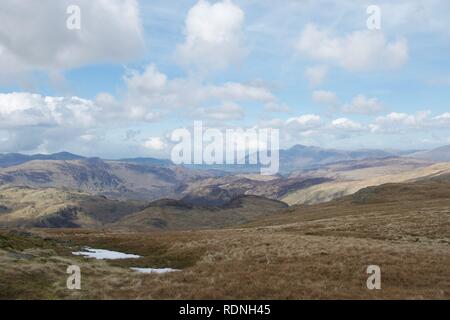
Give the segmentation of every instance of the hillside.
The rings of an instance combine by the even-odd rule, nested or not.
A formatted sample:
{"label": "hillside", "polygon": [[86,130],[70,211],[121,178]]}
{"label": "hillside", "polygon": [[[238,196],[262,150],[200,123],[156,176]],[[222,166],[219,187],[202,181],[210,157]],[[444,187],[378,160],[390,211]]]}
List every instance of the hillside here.
{"label": "hillside", "polygon": [[[344,196],[334,200],[325,203],[310,205],[301,204],[292,206],[277,215],[256,221],[250,225],[259,226],[291,225],[291,223],[303,223],[314,220],[331,219],[340,219],[348,216],[362,221],[368,219],[369,215],[363,215],[366,213],[374,213],[374,216],[384,216],[388,217],[397,215],[404,217],[414,214],[420,215],[422,209],[426,211],[433,211],[434,208],[445,213],[442,217],[443,228],[450,227],[450,216],[446,215],[450,213],[450,173],[445,173],[431,176],[413,180],[409,182],[395,183],[389,183],[376,186],[372,186],[363,188],[351,195]],[[383,221],[380,219],[374,227],[380,224],[389,224],[390,220]],[[425,215],[420,218],[420,220],[427,219]],[[429,220],[424,224],[430,224]]]}
{"label": "hillside", "polygon": [[362,188],[392,182],[400,182],[428,176],[449,170],[449,164],[435,164],[431,161],[401,157],[387,157],[389,158],[344,161],[293,172],[287,176],[264,176],[246,173],[233,174],[209,170],[197,170],[180,166],[152,164],[152,160],[144,159],[138,160],[108,161],[94,158],[75,160],[34,160],[15,166],[0,169],[0,186],[22,186],[34,188],[56,188],[61,190],[82,192],[94,195],[102,195],[111,199],[152,201],[165,198],[174,199],[202,206],[220,206],[241,195],[254,195],[282,201],[289,204],[313,204],[327,201],[356,192]]}
{"label": "hillside", "polygon": [[44,188],[34,189],[26,187],[2,187],[0,190],[0,227],[26,227],[69,228],[93,228],[100,227],[118,220],[122,217],[131,213],[138,211],[144,207],[146,203],[135,201],[130,201],[124,202],[111,200],[101,196],[93,196],[86,193],[65,191],[52,188]]}
{"label": "hillside", "polygon": [[86,193],[60,190],[54,188],[2,187],[0,191],[0,227],[41,228],[88,228],[117,229],[135,231],[143,231],[218,228],[241,225],[259,218],[269,216],[287,207],[283,202],[256,196],[238,196],[219,206],[212,207],[200,206],[190,203],[176,200],[164,199],[152,202],[111,200],[103,196],[96,196]]}
{"label": "hillside", "polygon": [[334,180],[331,182],[327,182],[299,190],[296,190],[287,194],[280,199],[290,205],[297,204],[314,204],[329,201],[347,195],[352,194],[363,188],[370,186],[375,186],[387,183],[405,182],[412,180],[450,172],[450,163],[434,164],[423,160],[395,158],[394,159],[374,160],[370,160],[355,162],[348,162],[335,164],[314,170],[300,172],[293,174],[293,176],[320,177],[328,178]]}
{"label": "hillside", "polygon": [[420,159],[424,159],[439,162],[450,162],[450,146],[444,146],[431,150],[418,152],[410,155],[412,157]]}
{"label": "hillside", "polygon": [[206,179],[200,179],[189,184],[180,194],[179,198],[185,201],[201,205],[223,205],[239,195],[253,195],[260,196],[272,199],[280,199],[286,194],[294,190],[299,190],[327,182],[332,180],[331,178],[317,177],[302,177],[284,178],[279,176],[263,177],[256,175],[241,174],[229,176],[214,177]]}
{"label": "hillside", "polygon": [[182,201],[170,200],[160,200],[150,204],[142,211],[128,215],[116,222],[111,227],[115,229],[124,229],[134,231],[167,230],[211,229],[216,228],[233,227],[275,214],[283,209],[287,208],[287,205],[279,201],[256,196],[239,196],[218,207],[206,207],[190,204]]}
{"label": "hillside", "polygon": [[[0,297],[46,299],[254,299],[450,299],[450,218],[450,180],[448,175],[440,175],[408,183],[390,184],[363,189],[353,195],[322,204],[308,206],[302,205],[290,207],[268,217],[261,217],[238,229],[156,232],[134,232],[95,230],[40,229],[32,232],[0,231]],[[71,255],[85,246],[141,255],[139,259],[99,261]],[[69,264],[79,265],[84,271],[83,290],[65,290],[66,269]],[[382,274],[382,290],[366,290],[367,267],[374,264],[380,266]],[[182,271],[165,274],[141,274],[131,271],[129,267],[174,268]],[[191,208],[194,206],[174,201],[160,201],[152,206],[165,207]],[[138,224],[147,222],[142,217],[130,215]]]}
{"label": "hillside", "polygon": [[34,188],[55,188],[63,190],[84,192],[94,195],[104,195],[111,199],[151,201],[164,198],[181,199],[188,202],[203,205],[213,206],[225,204],[239,195],[255,195],[275,199],[279,198],[290,191],[304,188],[331,180],[332,179],[318,177],[310,178],[297,177],[291,178],[285,178],[280,176],[266,177],[253,174],[240,174],[236,175],[226,174],[220,171],[198,170],[177,166],[164,166],[149,164],[147,160],[106,161],[99,159],[84,159],[70,161],[48,160],[38,160],[30,161],[20,165],[0,169],[0,185],[11,186],[22,186]]}
{"label": "hillside", "polygon": [[80,191],[105,196],[116,199],[132,199],[149,201],[173,195],[176,191],[193,181],[204,178],[212,177],[217,174],[210,171],[197,171],[175,166],[162,166],[149,164],[145,161],[132,162],[108,161],[94,158],[86,159],[65,161],[57,160],[36,160],[27,162],[20,165],[0,169],[0,185],[19,186],[24,186],[36,188],[55,188]]}

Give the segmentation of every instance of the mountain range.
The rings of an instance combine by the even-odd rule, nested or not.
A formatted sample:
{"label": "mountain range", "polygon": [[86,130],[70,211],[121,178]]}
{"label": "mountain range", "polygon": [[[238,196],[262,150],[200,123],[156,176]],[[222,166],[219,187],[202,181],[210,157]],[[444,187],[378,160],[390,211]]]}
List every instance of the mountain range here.
{"label": "mountain range", "polygon": [[126,201],[111,200],[103,196],[97,196],[81,192],[62,190],[53,188],[1,187],[0,192],[1,196],[0,215],[0,227],[17,228],[107,228],[134,231],[195,229],[210,228],[219,228],[241,224],[260,217],[266,217],[287,207],[286,203],[261,197],[240,195],[227,202],[215,207],[195,205],[180,200],[162,199],[152,202],[126,200]]}
{"label": "mountain range", "polygon": [[243,172],[241,167],[236,172],[230,171],[230,165],[222,170],[216,165],[213,170],[206,166],[200,168],[174,165],[170,160],[150,158],[132,158],[113,160],[94,158],[88,158],[66,152],[47,155],[38,154],[34,155],[8,154],[0,155],[0,185],[39,188],[54,188],[105,196],[111,199],[152,201],[164,198],[180,200],[197,205],[220,206],[240,195],[255,195],[290,203],[314,203],[326,201],[344,195],[353,193],[364,187],[393,181],[398,182],[435,173],[438,167],[431,167],[438,161],[450,161],[450,146],[427,151],[397,151],[369,150],[347,151],[327,149],[298,145],[289,149],[280,151],[281,174],[273,176],[261,176],[254,173],[252,168],[247,172]]}
{"label": "mountain range", "polygon": [[152,164],[104,160],[96,158],[84,158],[75,160],[33,160],[21,164],[0,169],[0,185],[23,186],[37,188],[45,188],[49,187],[86,192],[92,194],[103,195],[115,199],[143,199],[149,201],[173,195],[190,183],[198,179],[203,179],[218,175],[219,173],[206,170],[193,170],[171,165],[156,165]]}
{"label": "mountain range", "polygon": [[[422,299],[426,298],[449,299],[450,227],[450,173],[436,171],[435,175],[400,183],[391,183],[363,188],[353,194],[320,204],[288,206],[282,202],[256,196],[239,196],[221,206],[209,207],[195,205],[179,200],[163,199],[147,203],[143,201],[119,201],[83,193],[52,188],[0,187],[0,297],[21,299],[26,298],[131,298],[216,298],[281,299],[288,297],[309,298]],[[75,256],[73,252],[86,251],[86,247],[140,255],[140,259],[96,260]],[[83,282],[88,290],[65,290],[67,265],[78,265],[90,276]],[[383,265],[383,289],[376,292],[366,289],[367,264]],[[136,268],[172,268],[180,271],[163,275],[153,274],[141,275],[129,269]],[[335,165],[323,170],[344,174]],[[342,169],[350,169],[353,164],[342,164]],[[357,170],[348,170],[347,175],[359,174]]]}
{"label": "mountain range", "polygon": [[[389,149],[385,150],[377,149],[344,150],[334,149],[329,149],[313,146],[308,146],[297,144],[288,149],[284,149],[280,150],[280,163],[282,172],[286,173],[302,169],[313,168],[332,163],[354,160],[373,159],[392,157],[410,157],[424,159],[439,162],[450,162],[450,146],[445,146],[429,150],[395,150]],[[52,154],[40,154],[28,155],[17,153],[12,153],[0,154],[0,167],[7,167],[15,165],[19,165],[34,160],[73,160],[90,159],[85,157],[68,152],[60,152]],[[138,157],[136,158],[124,158],[115,160],[105,159],[108,161],[113,161],[163,166],[170,166],[174,164],[168,159],[161,159],[145,157]],[[200,168],[198,169],[236,170],[242,172],[259,170],[258,166],[221,165],[192,165],[186,167]]]}
{"label": "mountain range", "polygon": [[[106,160],[95,158],[55,159],[54,154],[44,159],[35,159],[0,169],[0,298],[87,298],[168,298],[240,298],[244,299],[327,298],[449,299],[450,232],[450,162],[439,162],[446,150],[415,152],[397,155],[368,151],[353,153],[337,152],[298,147],[291,151],[293,171],[273,176],[262,176],[253,172],[229,171],[192,168],[142,159]],[[78,265],[88,276],[84,281],[85,290],[66,290],[66,265]],[[100,260],[87,259],[77,254],[87,250],[136,254],[138,259]],[[383,290],[366,290],[367,264],[381,265],[383,269]],[[137,274],[136,268],[174,270],[178,271],[165,274]],[[310,154],[309,160],[299,165],[294,154]],[[283,152],[283,159],[288,159],[289,152]]]}
{"label": "mountain range", "polygon": [[[18,165],[31,161],[38,160],[63,160],[61,161],[76,160],[89,159],[89,158],[68,152],[58,152],[60,153],[46,154],[40,154],[28,155],[17,153],[10,153],[0,154],[0,167],[7,167],[11,166]],[[137,158],[126,158],[117,160],[117,161],[134,163],[141,164],[147,164],[158,165],[163,166],[172,165],[171,161],[166,159],[148,158],[139,157]]]}

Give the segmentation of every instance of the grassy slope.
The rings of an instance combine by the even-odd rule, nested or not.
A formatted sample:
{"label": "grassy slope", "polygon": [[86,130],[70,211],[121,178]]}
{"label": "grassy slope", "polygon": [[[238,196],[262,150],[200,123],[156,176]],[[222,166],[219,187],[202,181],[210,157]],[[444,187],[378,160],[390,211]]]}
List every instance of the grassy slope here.
{"label": "grassy slope", "polygon": [[[383,298],[450,299],[450,199],[448,179],[433,181],[421,181],[415,184],[394,184],[365,189],[354,195],[322,205],[293,207],[278,215],[240,229],[189,232],[115,233],[74,230],[39,230],[40,235],[54,240],[62,249],[46,255],[32,246],[29,250],[19,246],[15,250],[23,255],[32,249],[34,257],[29,259],[18,256],[11,258],[12,249],[3,247],[0,256],[2,292],[9,298],[88,298],[175,299],[272,298],[277,299],[328,298],[345,298],[374,299]],[[143,255],[143,259],[115,262],[91,262],[79,257],[67,256],[63,249],[69,245],[76,246],[87,245]],[[72,293],[65,289],[65,266],[74,261],[82,264],[82,292]],[[369,291],[366,287],[366,267],[371,264],[380,265],[382,272],[382,291]],[[182,268],[182,272],[163,275],[138,275],[126,270],[129,266]],[[32,279],[29,270],[39,271],[43,277]]]}
{"label": "grassy slope", "polygon": [[24,187],[0,187],[0,203],[2,210],[0,214],[0,225],[14,227],[22,226],[27,227],[37,226],[58,227],[67,227],[71,226],[88,227],[101,227],[108,223],[114,222],[125,215],[138,211],[144,206],[144,202],[134,201],[123,202],[107,199],[101,196],[94,196],[80,192],[60,190],[52,188],[46,188],[36,189]]}
{"label": "grassy slope", "polygon": [[241,196],[233,200],[225,206],[218,208],[193,206],[189,207],[183,206],[183,202],[174,201],[175,205],[151,205],[142,211],[126,216],[115,223],[110,227],[117,229],[139,231],[172,230],[178,230],[211,229],[236,226],[276,214],[280,210],[285,209],[287,205],[279,201],[267,199],[262,197],[254,196]]}
{"label": "grassy slope", "polygon": [[[80,192],[67,191],[50,188],[36,189],[24,187],[1,187],[0,192],[0,226],[15,227],[51,227],[66,228],[72,227],[91,228],[112,228],[116,229],[148,231],[153,230],[177,230],[219,228],[242,224],[258,218],[269,216],[287,207],[287,205],[279,201],[256,196],[243,196],[236,198],[221,208],[203,207],[191,207],[172,205],[164,205],[162,200],[150,204],[138,201],[121,201],[111,200],[101,196],[95,196]],[[182,202],[172,200],[175,204]]]}
{"label": "grassy slope", "polygon": [[[369,186],[375,186],[390,183],[399,183],[446,173],[450,173],[450,163],[445,163],[422,167],[422,164],[392,164],[388,162],[386,165],[382,165],[378,167],[371,167],[359,169],[348,170],[342,170],[342,168],[332,168],[328,171],[319,170],[313,174],[328,177],[332,177],[337,180],[331,182],[327,182],[307,188],[291,192],[280,199],[290,205],[299,204],[314,204],[326,202],[344,196],[349,195]],[[414,170],[410,169],[415,166]]]}

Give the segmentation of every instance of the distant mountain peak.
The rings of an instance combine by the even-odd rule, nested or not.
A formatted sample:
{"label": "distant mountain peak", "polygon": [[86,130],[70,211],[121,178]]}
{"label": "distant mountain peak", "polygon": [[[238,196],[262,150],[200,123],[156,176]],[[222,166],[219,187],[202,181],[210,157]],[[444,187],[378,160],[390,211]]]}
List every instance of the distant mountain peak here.
{"label": "distant mountain peak", "polygon": [[307,149],[312,147],[300,144],[297,144],[293,146],[288,149],[290,151],[302,150]]}
{"label": "distant mountain peak", "polygon": [[18,153],[14,153],[0,154],[0,167],[6,167],[15,165],[19,165],[30,161],[39,160],[77,160],[84,159],[84,157],[68,152],[63,151],[58,153],[48,154],[42,154],[26,155]]}
{"label": "distant mountain peak", "polygon": [[419,152],[409,155],[411,157],[428,160],[442,162],[450,162],[450,145],[445,145],[447,146],[443,146],[427,151],[423,151]]}

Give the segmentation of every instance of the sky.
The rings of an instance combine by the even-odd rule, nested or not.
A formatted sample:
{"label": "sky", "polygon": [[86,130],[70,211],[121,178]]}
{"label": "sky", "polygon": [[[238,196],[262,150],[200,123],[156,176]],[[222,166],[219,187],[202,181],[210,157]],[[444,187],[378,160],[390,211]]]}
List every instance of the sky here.
{"label": "sky", "polygon": [[0,152],[45,153],[68,151],[87,156],[114,158],[145,156],[167,157],[173,144],[170,135],[176,128],[191,128],[196,120],[211,128],[272,128],[280,130],[280,144],[283,149],[298,144],[341,149],[429,149],[450,143],[450,2],[443,0],[356,1],[268,0],[225,0],[221,1],[171,0],[140,1],[132,0],[52,0],[30,1],[1,0],[0,8]]}

